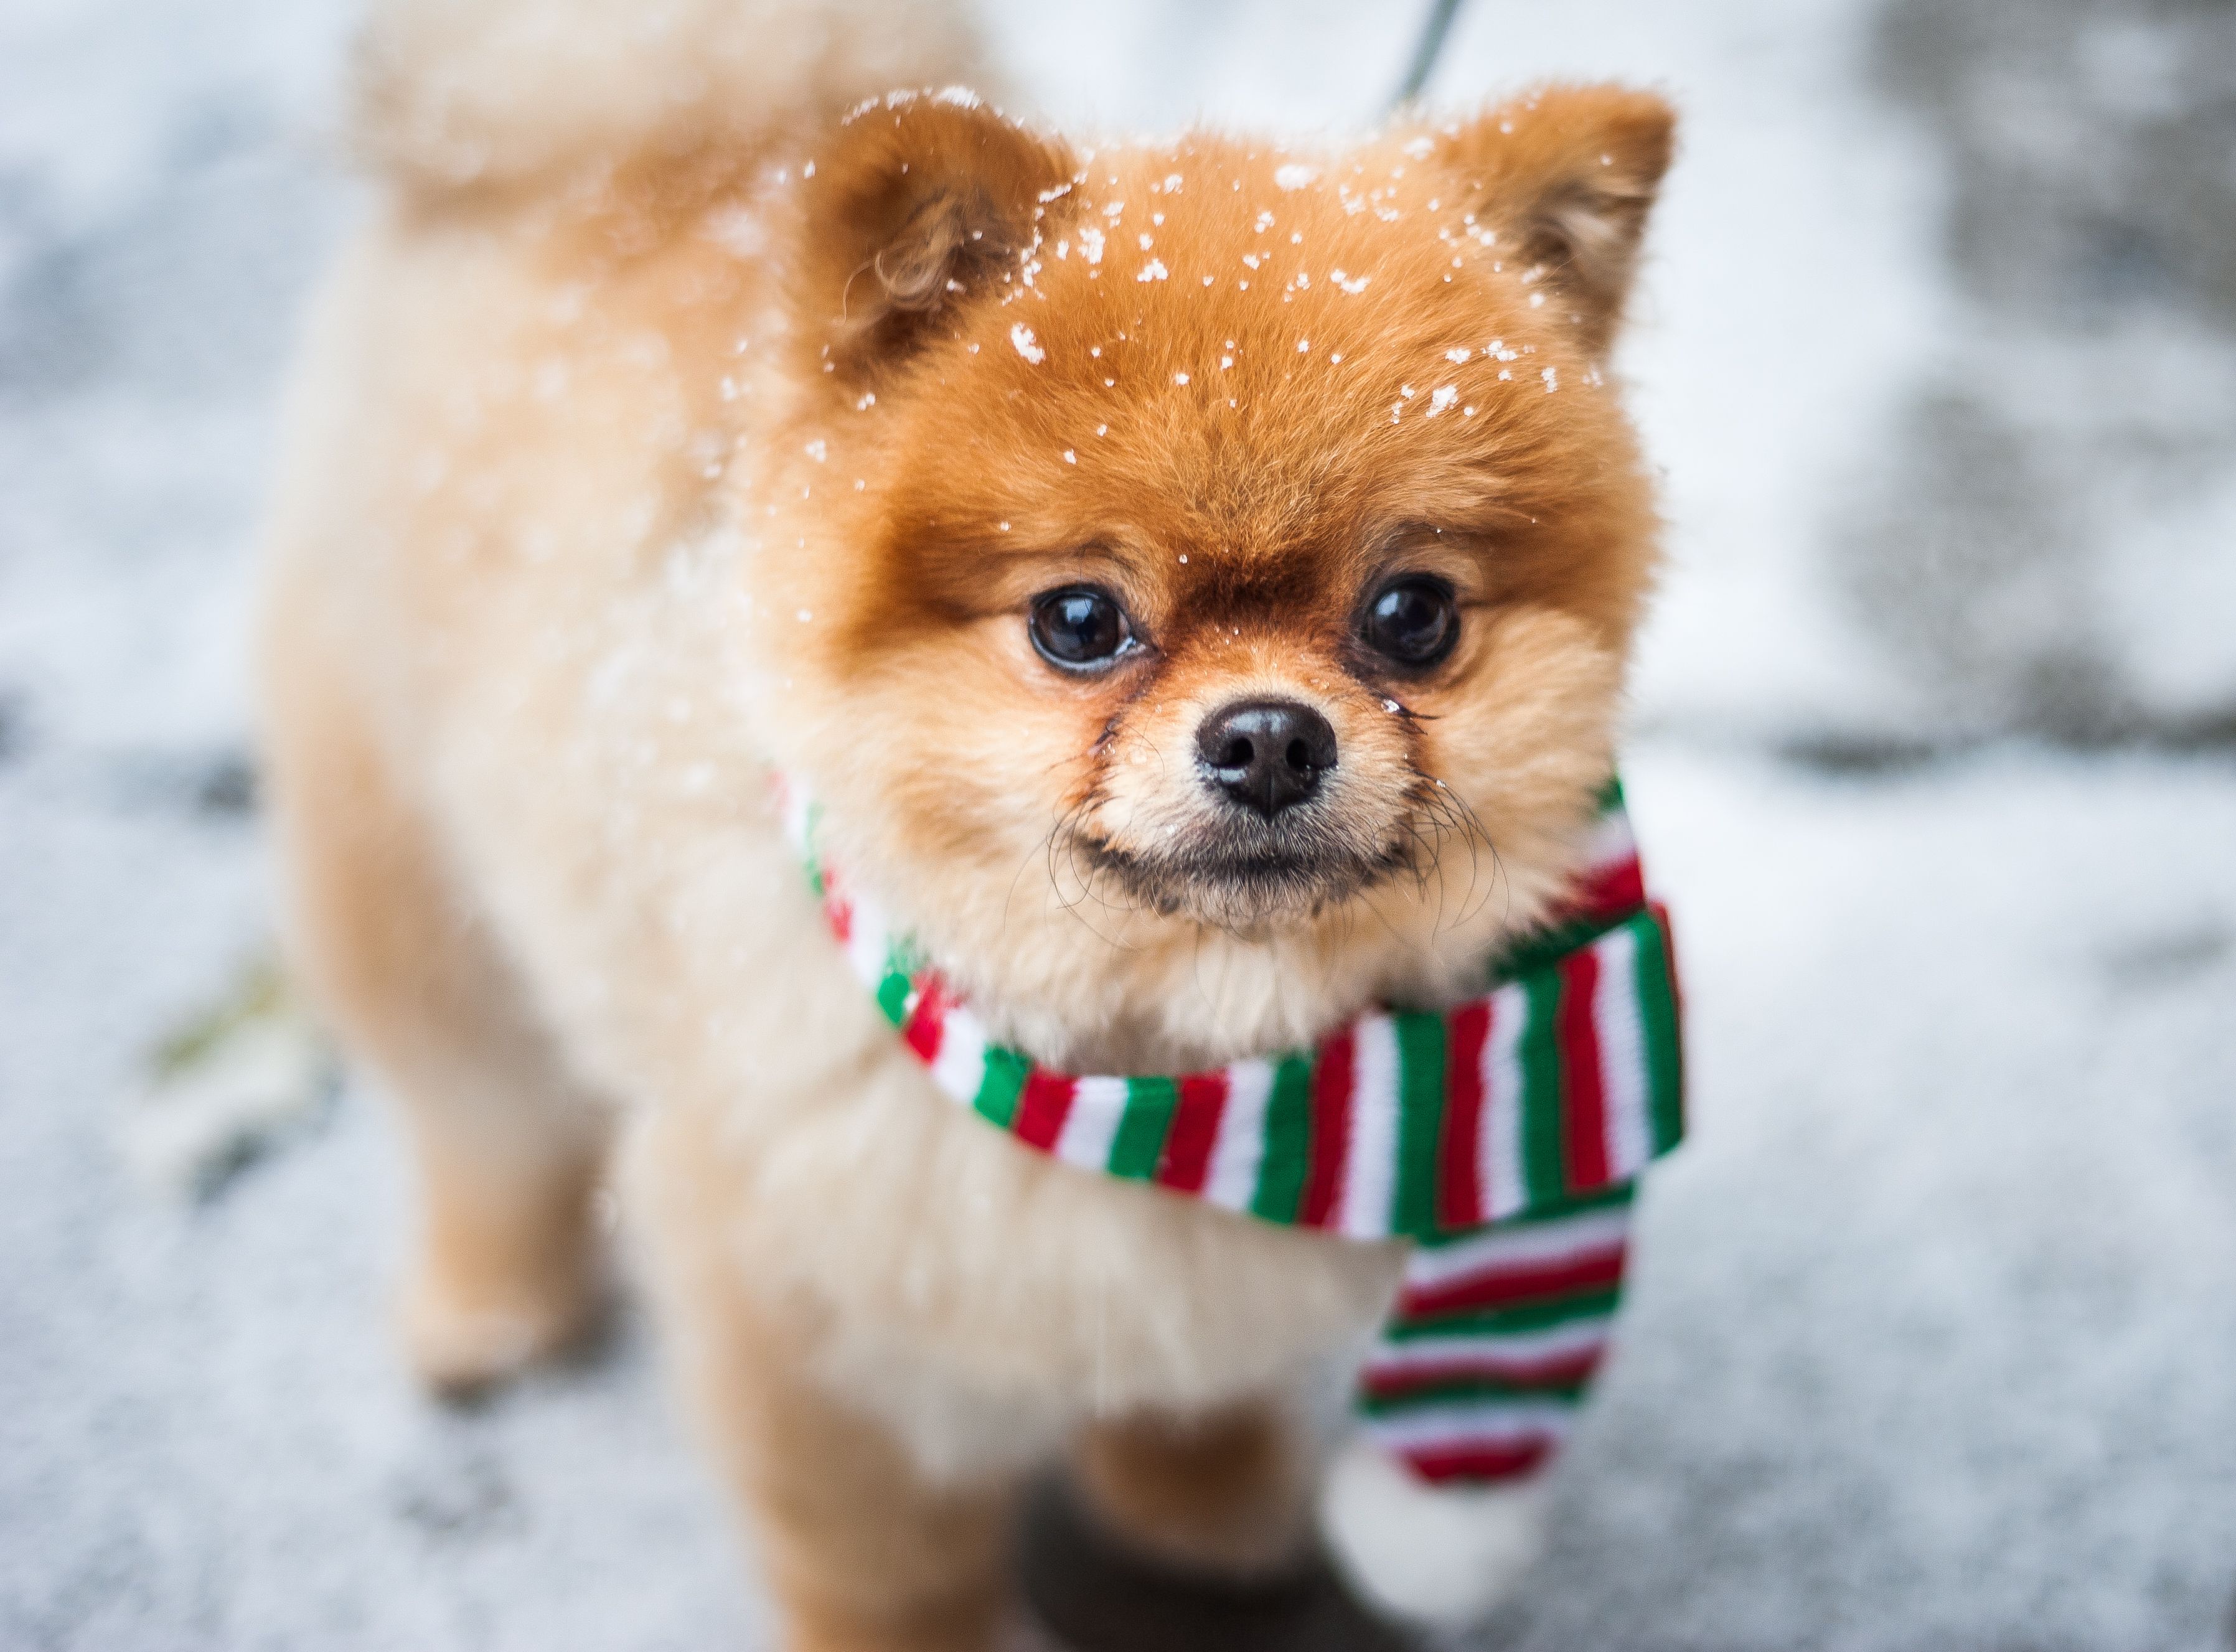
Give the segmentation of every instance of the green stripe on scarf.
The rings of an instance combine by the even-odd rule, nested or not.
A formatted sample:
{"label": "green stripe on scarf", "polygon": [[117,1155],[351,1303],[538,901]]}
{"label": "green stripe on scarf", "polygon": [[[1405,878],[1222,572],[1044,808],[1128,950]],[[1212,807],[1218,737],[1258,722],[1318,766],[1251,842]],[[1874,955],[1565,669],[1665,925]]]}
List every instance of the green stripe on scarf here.
{"label": "green stripe on scarf", "polygon": [[1583,1322],[1611,1318],[1619,1304],[1620,1289],[1601,1288],[1539,1299],[1500,1308],[1461,1311],[1394,1321],[1384,1333],[1391,1344],[1450,1336],[1478,1336],[1487,1338],[1535,1333]]}
{"label": "green stripe on scarf", "polygon": [[1683,1135],[1683,1082],[1681,1039],[1667,936],[1655,915],[1649,911],[1631,920],[1637,932],[1634,968],[1637,1004],[1642,1032],[1649,1086],[1653,1153],[1657,1156],[1675,1148]]}
{"label": "green stripe on scarf", "polygon": [[892,1025],[898,1028],[904,1023],[913,989],[911,979],[898,949],[889,948],[884,971],[875,989],[875,1000],[880,1010]]}
{"label": "green stripe on scarf", "polygon": [[1176,1081],[1169,1076],[1128,1077],[1128,1097],[1110,1151],[1108,1172],[1119,1178],[1146,1181],[1153,1177],[1160,1161],[1178,1095]]}
{"label": "green stripe on scarf", "polygon": [[805,831],[806,845],[803,856],[803,867],[810,890],[818,900],[825,895],[826,884],[823,867],[814,847],[819,839],[823,806],[819,802],[811,802],[806,806]]}
{"label": "green stripe on scarf", "polygon": [[1295,1222],[1309,1166],[1311,1057],[1298,1052],[1278,1060],[1266,1105],[1263,1154],[1250,1213],[1263,1219],[1286,1225]]}
{"label": "green stripe on scarf", "polygon": [[1392,1232],[1419,1235],[1437,1232],[1437,1149],[1442,1130],[1446,1088],[1446,1027],[1443,1016],[1407,1012],[1393,1017],[1399,1063],[1398,1169]]}
{"label": "green stripe on scarf", "polygon": [[1562,986],[1557,974],[1548,971],[1530,976],[1520,984],[1529,1002],[1527,1021],[1516,1053],[1522,1078],[1521,1129],[1522,1181],[1527,1205],[1536,1208],[1560,1202],[1567,1198],[1562,1122],[1562,1063],[1556,1025]]}
{"label": "green stripe on scarf", "polygon": [[1009,1129],[1018,1108],[1020,1096],[1032,1063],[1016,1050],[996,1046],[987,1049],[983,1072],[974,1103],[974,1110],[1001,1129]]}
{"label": "green stripe on scarf", "polygon": [[1401,1392],[1386,1394],[1362,1392],[1354,1401],[1358,1411],[1370,1417],[1391,1417],[1457,1401],[1491,1401],[1501,1400],[1580,1404],[1590,1386],[1588,1379],[1533,1383],[1508,1381],[1489,1377],[1463,1377],[1404,1388]]}

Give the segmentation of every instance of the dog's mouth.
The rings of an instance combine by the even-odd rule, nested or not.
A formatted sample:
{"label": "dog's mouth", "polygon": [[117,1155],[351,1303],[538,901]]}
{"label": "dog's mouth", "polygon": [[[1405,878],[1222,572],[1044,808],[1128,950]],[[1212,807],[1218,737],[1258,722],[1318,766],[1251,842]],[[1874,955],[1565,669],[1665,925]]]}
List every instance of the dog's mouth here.
{"label": "dog's mouth", "polygon": [[1413,863],[1405,839],[1366,850],[1338,844],[1292,841],[1262,833],[1256,842],[1213,839],[1171,851],[1148,852],[1128,848],[1091,833],[1073,833],[1077,861],[1099,879],[1106,879],[1133,902],[1167,916],[1187,915],[1225,927],[1253,927],[1287,918],[1310,918],[1409,870]]}

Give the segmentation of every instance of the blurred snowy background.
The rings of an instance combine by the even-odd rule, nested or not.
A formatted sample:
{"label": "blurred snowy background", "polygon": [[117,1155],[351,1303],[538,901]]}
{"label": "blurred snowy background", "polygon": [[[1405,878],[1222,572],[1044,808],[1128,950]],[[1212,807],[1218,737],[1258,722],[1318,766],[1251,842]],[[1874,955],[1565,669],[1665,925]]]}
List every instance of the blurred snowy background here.
{"label": "blurred snowy background", "polygon": [[[1487,1633],[1497,1647],[2140,1652],[2227,1648],[2236,1575],[2236,12],[2226,0],[1470,0],[1430,90],[1457,104],[1538,75],[1624,76],[1666,88],[1687,121],[1625,365],[1667,484],[1674,563],[1640,675],[1631,790],[1655,871],[1680,910],[1695,1036],[1697,1140],[1654,1183],[1623,1352],[1561,1475],[1555,1536],[1529,1603]],[[404,1212],[382,1121],[358,1089],[198,1201],[134,1179],[132,1096],[161,1030],[223,987],[268,927],[240,661],[248,556],[295,315],[358,205],[335,156],[333,91],[350,8],[333,0],[7,0],[0,9],[0,1648],[754,1648],[767,1642],[750,1571],[675,1425],[641,1325],[601,1357],[463,1416],[428,1408],[402,1379],[379,1312]],[[987,1],[1020,103],[1075,127],[1172,128],[1197,116],[1309,131],[1368,122],[1400,73],[1422,8],[1292,0]]]}

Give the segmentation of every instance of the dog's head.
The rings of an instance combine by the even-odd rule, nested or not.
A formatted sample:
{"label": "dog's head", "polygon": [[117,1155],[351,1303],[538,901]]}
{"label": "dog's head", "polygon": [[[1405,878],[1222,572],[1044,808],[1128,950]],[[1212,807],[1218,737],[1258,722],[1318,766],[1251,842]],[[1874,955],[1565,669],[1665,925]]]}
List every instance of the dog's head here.
{"label": "dog's head", "polygon": [[1666,105],[1625,90],[1549,89],[1463,123],[1399,129],[1346,154],[1309,155],[1213,135],[1161,145],[1074,150],[955,96],[890,100],[859,111],[794,182],[787,421],[762,480],[759,602],[792,750],[840,816],[852,816],[923,920],[1078,901],[1134,941],[1215,930],[1259,940],[1312,930],[1357,934],[1364,909],[1411,939],[1535,915],[1557,885],[1610,760],[1625,659],[1655,556],[1651,488],[1604,364],[1672,139]]}

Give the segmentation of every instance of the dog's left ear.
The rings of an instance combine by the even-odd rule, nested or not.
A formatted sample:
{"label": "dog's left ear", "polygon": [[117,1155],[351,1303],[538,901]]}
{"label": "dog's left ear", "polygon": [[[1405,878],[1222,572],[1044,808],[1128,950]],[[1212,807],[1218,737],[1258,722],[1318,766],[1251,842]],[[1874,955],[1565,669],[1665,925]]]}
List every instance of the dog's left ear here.
{"label": "dog's left ear", "polygon": [[800,242],[792,268],[792,302],[803,336],[842,384],[870,383],[913,354],[969,295],[1016,277],[1019,256],[1069,183],[1073,164],[1065,149],[957,92],[876,101],[855,113],[801,181]]}
{"label": "dog's left ear", "polygon": [[1498,236],[1490,253],[1509,272],[1530,277],[1573,322],[1588,352],[1601,356],[1615,336],[1634,273],[1644,227],[1673,154],[1675,116],[1667,103],[1653,95],[1615,86],[1547,86],[1493,109],[1438,141],[1438,160],[1463,180],[1473,212]]}

